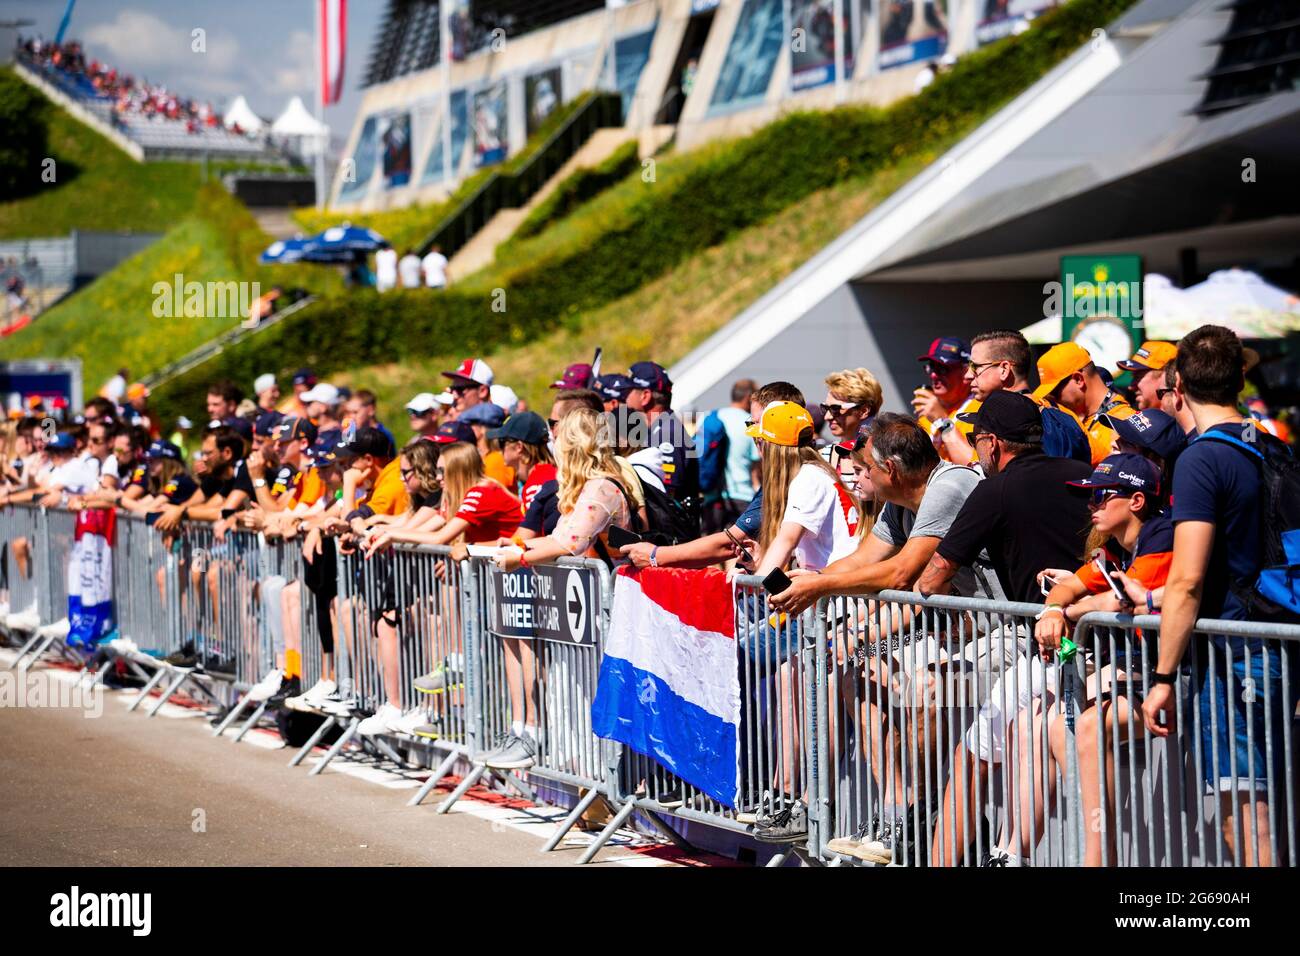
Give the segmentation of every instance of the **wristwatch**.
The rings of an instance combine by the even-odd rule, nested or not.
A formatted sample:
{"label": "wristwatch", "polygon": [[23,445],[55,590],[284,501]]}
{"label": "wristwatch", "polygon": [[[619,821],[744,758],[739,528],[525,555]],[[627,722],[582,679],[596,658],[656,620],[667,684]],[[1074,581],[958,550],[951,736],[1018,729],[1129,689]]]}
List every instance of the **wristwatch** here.
{"label": "wristwatch", "polygon": [[1152,679],[1153,683],[1160,684],[1173,685],[1176,683],[1177,673],[1166,674],[1158,672],[1152,672]]}
{"label": "wristwatch", "polygon": [[943,418],[933,422],[933,430],[935,435],[941,435],[955,424],[951,418]]}
{"label": "wristwatch", "polygon": [[264,478],[256,478],[253,482],[254,488],[263,488],[267,486],[267,480]]}

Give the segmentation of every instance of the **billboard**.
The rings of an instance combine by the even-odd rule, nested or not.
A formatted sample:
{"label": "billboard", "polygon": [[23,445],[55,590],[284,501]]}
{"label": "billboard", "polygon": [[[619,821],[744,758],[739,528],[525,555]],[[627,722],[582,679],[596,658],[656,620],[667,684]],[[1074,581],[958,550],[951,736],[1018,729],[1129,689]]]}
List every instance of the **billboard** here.
{"label": "billboard", "polygon": [[1013,34],[1023,32],[1027,27],[1029,22],[1037,12],[1054,5],[1055,0],[977,0],[980,16],[976,26],[976,39],[978,44],[983,45]]}
{"label": "billboard", "polygon": [[407,185],[411,180],[412,162],[411,124],[410,113],[398,113],[386,117],[381,135],[382,170],[386,188],[394,188]]}
{"label": "billboard", "polygon": [[844,0],[791,0],[792,36],[791,91],[797,91],[835,82],[835,19],[837,12],[841,19],[841,36],[845,46],[845,60],[844,73],[846,78],[851,75],[853,60],[852,30],[845,13]]}
{"label": "billboard", "polygon": [[525,80],[526,124],[527,133],[530,137],[562,102],[561,87],[561,70],[558,66],[529,76]]}
{"label": "billboard", "polygon": [[504,160],[508,152],[507,83],[501,81],[474,94],[473,121],[475,160],[476,166],[480,167],[495,164]]}
{"label": "billboard", "polygon": [[950,0],[886,0],[880,11],[880,40],[879,67],[884,69],[936,58],[946,52],[949,17]]}

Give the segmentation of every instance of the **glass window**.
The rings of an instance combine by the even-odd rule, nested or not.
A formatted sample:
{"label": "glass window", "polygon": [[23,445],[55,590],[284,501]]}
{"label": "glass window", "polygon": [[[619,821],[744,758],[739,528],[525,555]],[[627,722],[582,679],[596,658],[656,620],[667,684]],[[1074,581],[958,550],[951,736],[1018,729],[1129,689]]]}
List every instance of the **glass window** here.
{"label": "glass window", "polygon": [[652,28],[644,33],[618,39],[614,46],[615,62],[616,87],[622,98],[622,117],[626,120],[642,72],[649,58],[655,30]]}
{"label": "glass window", "polygon": [[709,113],[722,112],[743,105],[762,101],[766,94],[777,59],[782,50],[784,30],[782,0],[746,0],[731,39],[726,56],[711,98]]}
{"label": "glass window", "polygon": [[444,170],[443,134],[441,124],[437,130],[422,179],[423,183],[439,182],[454,174],[459,165],[459,159],[463,154],[469,128],[468,113],[468,98],[465,90],[453,91],[450,98],[452,119],[451,136],[451,174]]}
{"label": "glass window", "polygon": [[341,201],[360,197],[365,193],[377,166],[377,133],[378,121],[377,117],[372,116],[366,118],[352,157],[354,177],[345,178],[338,195]]}

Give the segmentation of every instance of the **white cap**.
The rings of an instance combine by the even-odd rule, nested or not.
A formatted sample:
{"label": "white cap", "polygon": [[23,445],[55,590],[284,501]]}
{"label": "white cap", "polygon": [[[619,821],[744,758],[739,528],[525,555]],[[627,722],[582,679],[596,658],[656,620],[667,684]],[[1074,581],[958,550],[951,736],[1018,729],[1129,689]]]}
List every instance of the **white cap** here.
{"label": "white cap", "polygon": [[255,395],[260,395],[276,385],[276,379],[274,375],[270,373],[266,373],[257,377],[254,382],[253,389]]}
{"label": "white cap", "polygon": [[326,405],[336,405],[340,400],[339,389],[332,384],[321,382],[312,388],[300,394],[299,399],[302,403],[320,402]]}
{"label": "white cap", "polygon": [[473,382],[479,385],[491,386],[494,381],[494,375],[489,365],[484,360],[471,358],[464,360],[456,370],[442,372],[445,377]]}
{"label": "white cap", "polygon": [[405,406],[406,410],[413,414],[424,414],[434,409],[440,404],[438,397],[429,392],[422,392],[413,397]]}
{"label": "white cap", "polygon": [[433,396],[434,401],[442,405],[451,406],[455,404],[455,396],[449,389],[445,389],[444,391]]}
{"label": "white cap", "polygon": [[490,402],[504,409],[508,414],[512,414],[519,402],[518,396],[510,387],[503,385],[491,385],[490,390]]}

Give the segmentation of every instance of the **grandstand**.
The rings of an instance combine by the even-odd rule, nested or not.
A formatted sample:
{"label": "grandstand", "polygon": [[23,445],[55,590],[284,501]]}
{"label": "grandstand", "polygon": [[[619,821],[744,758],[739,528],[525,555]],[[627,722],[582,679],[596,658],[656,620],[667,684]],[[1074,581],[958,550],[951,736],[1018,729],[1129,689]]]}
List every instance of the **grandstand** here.
{"label": "grandstand", "polygon": [[[15,49],[14,64],[15,72],[94,129],[113,140],[138,160],[181,159],[225,159],[284,163],[291,159],[271,137],[225,128],[209,105],[197,105],[167,92],[155,90],[126,76],[119,79],[116,71],[93,60],[88,65],[78,43],[65,43],[62,50],[42,40],[25,40]],[[165,101],[169,108],[154,110],[154,103]]]}

